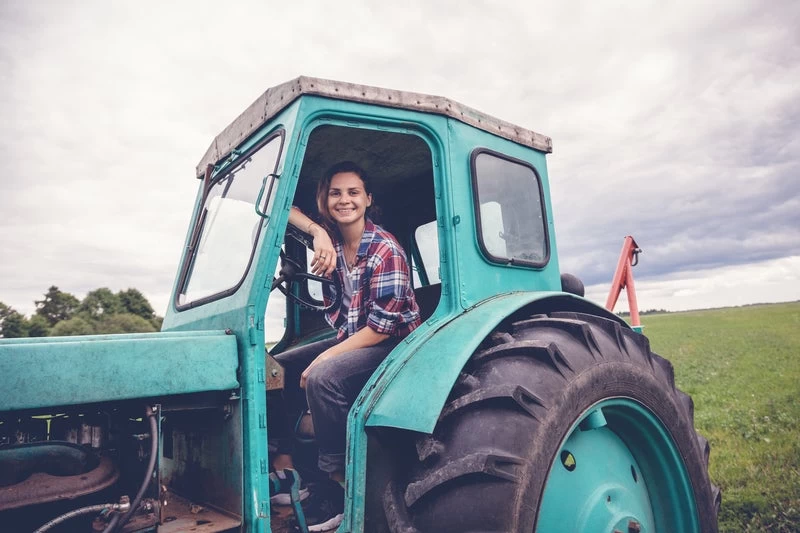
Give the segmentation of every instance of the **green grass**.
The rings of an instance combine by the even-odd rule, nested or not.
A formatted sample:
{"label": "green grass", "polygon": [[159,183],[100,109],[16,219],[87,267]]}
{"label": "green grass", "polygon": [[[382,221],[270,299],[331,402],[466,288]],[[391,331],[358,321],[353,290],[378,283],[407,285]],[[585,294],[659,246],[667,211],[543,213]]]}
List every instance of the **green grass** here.
{"label": "green grass", "polygon": [[695,403],[695,425],[712,445],[710,468],[711,479],[724,490],[720,524],[720,532],[800,532],[800,302],[790,303],[643,316],[642,321],[653,350],[673,362],[678,387],[692,396]]}

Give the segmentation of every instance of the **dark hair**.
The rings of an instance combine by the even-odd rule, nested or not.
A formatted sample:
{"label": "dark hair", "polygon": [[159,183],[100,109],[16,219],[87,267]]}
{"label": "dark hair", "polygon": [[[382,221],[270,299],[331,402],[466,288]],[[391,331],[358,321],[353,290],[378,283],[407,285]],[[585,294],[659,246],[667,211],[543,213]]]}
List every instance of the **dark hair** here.
{"label": "dark hair", "polygon": [[[355,174],[361,179],[366,194],[372,194],[371,179],[363,168],[351,161],[342,161],[331,166],[324,174],[318,183],[316,198],[318,211],[323,220],[330,228],[335,227],[334,221],[328,212],[327,203],[328,194],[333,176],[340,173],[350,172]],[[374,204],[366,209],[365,215],[370,218],[374,218],[378,212]]]}

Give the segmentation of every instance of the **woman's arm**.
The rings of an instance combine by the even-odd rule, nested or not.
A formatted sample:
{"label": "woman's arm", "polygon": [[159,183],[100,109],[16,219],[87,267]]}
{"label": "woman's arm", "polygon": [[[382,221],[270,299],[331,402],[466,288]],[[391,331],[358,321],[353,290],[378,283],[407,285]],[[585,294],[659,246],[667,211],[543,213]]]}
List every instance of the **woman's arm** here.
{"label": "woman's arm", "polygon": [[340,343],[333,346],[319,355],[306,369],[301,376],[300,387],[305,388],[308,375],[313,366],[325,360],[333,358],[342,353],[348,352],[357,349],[376,345],[390,337],[388,334],[384,334],[378,333],[369,327],[364,327]]}
{"label": "woman's arm", "polygon": [[313,274],[329,276],[336,269],[336,253],[330,237],[325,229],[303,213],[301,210],[292,205],[289,215],[289,223],[302,231],[308,233],[313,237],[314,251],[314,256],[311,262],[311,270]]}

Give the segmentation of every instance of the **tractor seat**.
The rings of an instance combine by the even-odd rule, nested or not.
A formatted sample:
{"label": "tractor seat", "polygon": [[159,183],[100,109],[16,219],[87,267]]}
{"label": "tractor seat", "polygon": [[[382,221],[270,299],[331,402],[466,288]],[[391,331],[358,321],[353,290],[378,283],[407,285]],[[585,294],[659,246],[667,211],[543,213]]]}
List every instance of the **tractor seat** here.
{"label": "tractor seat", "polygon": [[441,294],[441,283],[438,283],[419,287],[414,290],[416,300],[419,307],[422,321],[426,321],[432,315],[439,303]]}

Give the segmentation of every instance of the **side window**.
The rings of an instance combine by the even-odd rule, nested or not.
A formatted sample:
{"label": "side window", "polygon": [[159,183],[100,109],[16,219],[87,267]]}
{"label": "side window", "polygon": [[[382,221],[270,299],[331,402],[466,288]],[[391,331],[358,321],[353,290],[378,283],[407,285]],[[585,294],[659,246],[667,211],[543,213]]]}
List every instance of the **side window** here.
{"label": "side window", "polygon": [[547,263],[549,250],[540,180],[534,168],[526,163],[491,152],[478,149],[472,154],[472,176],[478,235],[480,248],[490,261],[515,265],[542,266]]}

